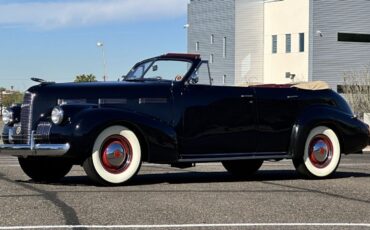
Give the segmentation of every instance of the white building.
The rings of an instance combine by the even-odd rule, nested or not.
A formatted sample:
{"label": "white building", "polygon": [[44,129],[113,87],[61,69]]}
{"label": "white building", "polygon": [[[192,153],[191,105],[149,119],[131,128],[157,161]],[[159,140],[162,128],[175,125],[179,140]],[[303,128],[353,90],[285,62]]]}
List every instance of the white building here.
{"label": "white building", "polygon": [[370,1],[366,0],[190,0],[188,8],[188,53],[200,53],[204,59],[210,60],[211,64],[212,75],[216,84],[240,84],[244,82],[279,83],[287,83],[293,81],[306,81],[323,80],[328,82],[334,90],[338,84],[343,84],[344,72],[359,70],[370,64]]}

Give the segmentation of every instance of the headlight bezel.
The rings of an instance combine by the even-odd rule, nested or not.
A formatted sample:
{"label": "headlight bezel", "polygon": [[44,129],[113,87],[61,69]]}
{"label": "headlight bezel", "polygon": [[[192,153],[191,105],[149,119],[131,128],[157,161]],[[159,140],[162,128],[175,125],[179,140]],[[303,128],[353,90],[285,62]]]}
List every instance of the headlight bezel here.
{"label": "headlight bezel", "polygon": [[4,124],[8,126],[14,124],[14,112],[11,108],[7,108],[3,111],[2,116],[2,120],[4,123]]}
{"label": "headlight bezel", "polygon": [[62,124],[62,123],[64,120],[64,110],[59,106],[55,106],[57,107],[54,107],[51,113],[51,117],[50,118],[53,124],[58,125]]}

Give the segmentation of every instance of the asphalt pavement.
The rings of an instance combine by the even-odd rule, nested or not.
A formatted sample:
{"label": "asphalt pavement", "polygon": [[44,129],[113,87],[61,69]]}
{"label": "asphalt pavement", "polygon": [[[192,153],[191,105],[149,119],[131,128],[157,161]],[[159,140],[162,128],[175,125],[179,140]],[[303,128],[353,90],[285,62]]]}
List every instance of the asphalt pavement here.
{"label": "asphalt pavement", "polygon": [[15,157],[0,157],[0,229],[19,229],[23,228],[50,229],[64,228],[71,229],[94,229],[98,228],[119,229],[370,229],[370,154],[360,155],[343,156],[340,167],[333,178],[325,180],[303,180],[296,174],[290,161],[266,162],[260,171],[253,177],[245,180],[238,180],[228,175],[220,164],[201,164],[189,169],[175,169],[165,165],[144,164],[138,176],[128,185],[116,187],[98,187],[93,185],[85,175],[81,167],[76,167],[58,184],[40,184],[32,182],[21,170]]}

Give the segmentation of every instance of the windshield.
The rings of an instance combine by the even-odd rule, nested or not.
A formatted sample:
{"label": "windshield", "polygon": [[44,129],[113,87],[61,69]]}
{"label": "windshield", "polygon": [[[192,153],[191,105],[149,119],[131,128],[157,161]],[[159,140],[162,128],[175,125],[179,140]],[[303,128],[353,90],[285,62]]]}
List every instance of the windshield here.
{"label": "windshield", "polygon": [[124,80],[143,80],[147,79],[152,80],[162,80],[177,81],[181,81],[187,73],[191,67],[191,63],[186,61],[176,60],[153,60],[141,64],[133,68],[128,74]]}

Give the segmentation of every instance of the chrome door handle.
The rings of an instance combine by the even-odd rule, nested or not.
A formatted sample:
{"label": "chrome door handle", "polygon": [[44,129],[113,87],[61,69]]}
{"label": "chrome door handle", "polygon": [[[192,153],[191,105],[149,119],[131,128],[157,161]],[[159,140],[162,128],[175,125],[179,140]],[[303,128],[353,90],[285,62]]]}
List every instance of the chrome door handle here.
{"label": "chrome door handle", "polygon": [[254,98],[254,95],[241,95],[241,98]]}
{"label": "chrome door handle", "polygon": [[287,99],[293,99],[298,98],[298,95],[290,95],[292,96],[287,96]]}

